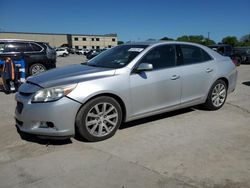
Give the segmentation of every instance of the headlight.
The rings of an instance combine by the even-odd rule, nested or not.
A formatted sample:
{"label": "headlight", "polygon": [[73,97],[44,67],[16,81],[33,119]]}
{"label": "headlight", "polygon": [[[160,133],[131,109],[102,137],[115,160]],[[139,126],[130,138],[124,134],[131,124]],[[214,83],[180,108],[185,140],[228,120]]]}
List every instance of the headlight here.
{"label": "headlight", "polygon": [[33,97],[31,101],[33,103],[50,102],[58,100],[67,95],[72,91],[74,90],[77,84],[73,84],[73,85],[60,86],[56,87],[48,88],[37,91]]}

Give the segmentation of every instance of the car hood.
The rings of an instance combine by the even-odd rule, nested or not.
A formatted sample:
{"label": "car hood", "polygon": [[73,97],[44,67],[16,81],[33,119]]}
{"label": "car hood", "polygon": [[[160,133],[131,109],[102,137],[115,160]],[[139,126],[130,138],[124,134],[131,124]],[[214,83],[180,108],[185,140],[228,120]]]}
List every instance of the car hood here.
{"label": "car hood", "polygon": [[82,64],[75,64],[77,65],[72,65],[54,69],[45,72],[38,75],[32,76],[27,79],[27,83],[31,83],[35,85],[37,85],[44,88],[53,87],[61,85],[64,85],[78,83],[84,81],[100,78],[104,77],[113,76],[115,73],[115,69],[106,68],[98,67],[94,67]]}

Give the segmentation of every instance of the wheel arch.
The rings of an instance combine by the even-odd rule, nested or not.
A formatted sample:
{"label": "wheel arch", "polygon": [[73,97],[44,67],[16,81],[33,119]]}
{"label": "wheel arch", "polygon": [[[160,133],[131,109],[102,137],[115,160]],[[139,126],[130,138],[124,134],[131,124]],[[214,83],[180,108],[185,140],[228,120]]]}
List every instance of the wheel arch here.
{"label": "wheel arch", "polygon": [[222,77],[218,78],[215,82],[218,80],[223,80],[226,84],[228,90],[229,85],[229,82],[227,78],[225,77]]}
{"label": "wheel arch", "polygon": [[79,110],[88,102],[96,98],[103,96],[107,96],[115,99],[119,104],[121,108],[122,112],[122,121],[123,123],[126,119],[127,113],[126,106],[122,99],[118,95],[111,93],[102,93],[95,95],[86,100],[84,103],[83,102],[81,106],[78,110],[77,113],[78,115]]}

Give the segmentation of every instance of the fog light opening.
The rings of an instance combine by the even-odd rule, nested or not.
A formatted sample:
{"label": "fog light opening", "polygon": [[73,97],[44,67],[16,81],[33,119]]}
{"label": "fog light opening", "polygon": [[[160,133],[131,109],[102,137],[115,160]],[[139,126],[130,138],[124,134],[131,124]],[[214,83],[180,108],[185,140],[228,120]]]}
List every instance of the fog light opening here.
{"label": "fog light opening", "polygon": [[54,128],[55,126],[54,127],[54,123],[50,122],[47,122],[47,126],[50,128]]}
{"label": "fog light opening", "polygon": [[50,122],[39,122],[40,126],[39,124],[39,128],[55,128],[54,123]]}

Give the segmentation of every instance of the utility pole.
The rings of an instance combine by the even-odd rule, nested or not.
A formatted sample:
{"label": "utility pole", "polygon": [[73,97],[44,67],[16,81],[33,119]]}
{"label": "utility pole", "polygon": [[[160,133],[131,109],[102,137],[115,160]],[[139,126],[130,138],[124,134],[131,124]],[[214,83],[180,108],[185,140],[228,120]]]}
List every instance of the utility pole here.
{"label": "utility pole", "polygon": [[209,41],[210,37],[210,32],[208,32],[208,37],[207,37]]}

